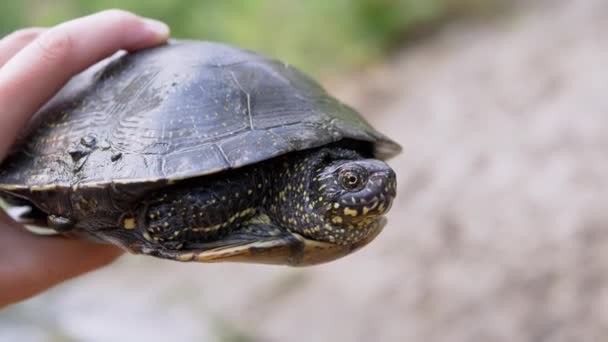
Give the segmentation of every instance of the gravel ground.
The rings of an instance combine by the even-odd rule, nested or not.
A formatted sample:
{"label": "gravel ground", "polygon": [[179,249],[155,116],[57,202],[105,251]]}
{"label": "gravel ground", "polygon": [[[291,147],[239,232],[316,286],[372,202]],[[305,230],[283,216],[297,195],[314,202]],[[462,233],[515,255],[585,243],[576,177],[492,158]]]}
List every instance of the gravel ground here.
{"label": "gravel ground", "polygon": [[608,3],[603,0],[571,1],[540,1],[496,22],[452,25],[432,39],[412,46],[385,63],[334,86],[341,97],[369,115],[371,121],[403,145],[405,153],[391,162],[399,174],[399,196],[390,216],[389,225],[374,243],[356,254],[328,265],[302,269],[231,264],[210,265],[180,264],[131,255],[110,267],[65,284],[31,300],[0,312],[0,340],[67,341],[143,340],[296,341],[601,341],[608,333],[608,213],[604,206],[608,201],[608,161],[604,154],[608,146],[608,75],[604,66],[608,58]]}

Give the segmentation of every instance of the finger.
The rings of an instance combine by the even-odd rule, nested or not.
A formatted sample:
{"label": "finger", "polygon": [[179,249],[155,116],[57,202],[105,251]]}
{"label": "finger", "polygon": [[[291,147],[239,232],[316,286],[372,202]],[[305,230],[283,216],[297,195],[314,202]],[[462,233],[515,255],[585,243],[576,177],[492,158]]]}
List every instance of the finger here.
{"label": "finger", "polygon": [[50,29],[24,48],[0,69],[0,107],[3,111],[0,117],[0,128],[5,131],[0,135],[0,159],[3,157],[19,131],[27,121],[32,113],[36,111],[74,75],[94,63],[112,54],[119,49],[134,50],[159,44],[167,40],[169,33],[167,26],[157,21],[141,18],[131,13],[117,10],[110,10],[70,21]]}
{"label": "finger", "polygon": [[47,29],[41,28],[34,28],[30,28],[18,30],[6,36],[0,40],[0,68],[18,52],[36,38],[43,32]]}
{"label": "finger", "polygon": [[121,250],[113,246],[58,237],[38,236],[30,233],[1,213],[0,231],[0,307],[23,300],[66,280],[106,265],[122,254]]}

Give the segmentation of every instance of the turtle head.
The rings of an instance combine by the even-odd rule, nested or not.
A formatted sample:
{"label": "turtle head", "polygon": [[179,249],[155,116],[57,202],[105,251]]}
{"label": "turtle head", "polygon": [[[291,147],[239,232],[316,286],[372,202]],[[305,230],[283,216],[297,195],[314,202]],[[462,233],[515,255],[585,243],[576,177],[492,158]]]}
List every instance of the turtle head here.
{"label": "turtle head", "polygon": [[310,185],[312,191],[318,195],[314,209],[323,222],[320,228],[311,237],[324,241],[345,245],[356,243],[363,239],[376,234],[376,230],[381,229],[381,218],[390,208],[396,193],[396,179],[394,171],[384,162],[376,159],[362,159],[350,160],[335,160],[318,171]]}

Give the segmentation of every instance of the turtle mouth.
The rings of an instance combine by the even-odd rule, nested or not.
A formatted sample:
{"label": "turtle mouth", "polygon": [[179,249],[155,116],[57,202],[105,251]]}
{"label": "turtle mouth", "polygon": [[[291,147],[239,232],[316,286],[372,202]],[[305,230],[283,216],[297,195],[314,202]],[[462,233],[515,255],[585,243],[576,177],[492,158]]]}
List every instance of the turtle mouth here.
{"label": "turtle mouth", "polygon": [[351,219],[352,222],[357,224],[364,223],[369,223],[372,221],[377,220],[384,217],[383,216],[391,209],[393,200],[390,198],[375,201],[370,204],[363,206],[356,211],[361,214],[356,216]]}

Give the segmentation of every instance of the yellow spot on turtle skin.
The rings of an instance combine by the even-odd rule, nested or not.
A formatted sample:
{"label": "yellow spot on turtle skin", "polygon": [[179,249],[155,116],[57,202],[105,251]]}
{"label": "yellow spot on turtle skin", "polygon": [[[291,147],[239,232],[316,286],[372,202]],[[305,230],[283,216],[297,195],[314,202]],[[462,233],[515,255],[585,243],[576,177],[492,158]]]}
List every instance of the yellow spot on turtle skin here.
{"label": "yellow spot on turtle skin", "polygon": [[169,226],[168,222],[164,222],[163,225],[163,227],[166,227],[164,228],[168,227],[169,227]]}
{"label": "yellow spot on turtle skin", "polygon": [[249,189],[247,193],[249,194],[247,195],[252,195],[253,191],[252,189]]}
{"label": "yellow spot on turtle skin", "polygon": [[259,215],[252,217],[249,221],[249,223],[255,223],[270,224],[271,222],[270,217],[267,216],[269,215],[263,214],[259,214]]}
{"label": "yellow spot on turtle skin", "polygon": [[149,214],[149,218],[151,219],[155,219],[156,216],[153,214]]}
{"label": "yellow spot on turtle skin", "polygon": [[324,196],[320,196],[318,199],[319,202],[322,202],[324,198],[322,197]]}
{"label": "yellow spot on turtle skin", "polygon": [[365,206],[363,209],[363,215],[367,215],[368,213],[371,209],[369,207]]}
{"label": "yellow spot on turtle skin", "polygon": [[339,224],[343,222],[343,221],[342,217],[338,216],[334,216],[332,219],[332,222],[336,224]]}
{"label": "yellow spot on turtle skin", "polygon": [[344,209],[344,215],[349,215],[354,217],[358,216],[358,212],[355,210],[351,209],[347,207],[347,208]]}
{"label": "yellow spot on turtle skin", "polygon": [[195,232],[209,232],[217,230],[217,229],[226,227],[230,224],[233,224],[238,218],[242,217],[246,217],[246,216],[255,214],[256,210],[252,208],[248,208],[231,216],[227,221],[221,224],[217,224],[209,227],[200,227],[192,228],[191,230]]}
{"label": "yellow spot on turtle skin", "polygon": [[240,212],[239,215],[241,217],[243,217],[254,214],[255,213],[255,209],[251,208],[249,208]]}
{"label": "yellow spot on turtle skin", "polygon": [[336,202],[336,203],[333,204],[333,207],[337,209],[338,208],[340,207],[340,204]]}
{"label": "yellow spot on turtle skin", "polygon": [[146,232],[144,233],[143,234],[144,239],[145,239],[150,242],[152,242],[152,239],[150,235],[148,235],[150,234]]}
{"label": "yellow spot on turtle skin", "polygon": [[136,223],[135,218],[129,217],[130,218],[125,218],[123,221],[123,228],[129,230],[133,229],[136,227]]}
{"label": "yellow spot on turtle skin", "polygon": [[380,213],[384,213],[385,209],[385,208],[384,204],[381,204],[378,208],[378,212]]}

